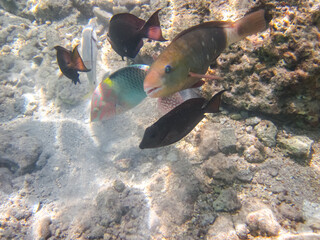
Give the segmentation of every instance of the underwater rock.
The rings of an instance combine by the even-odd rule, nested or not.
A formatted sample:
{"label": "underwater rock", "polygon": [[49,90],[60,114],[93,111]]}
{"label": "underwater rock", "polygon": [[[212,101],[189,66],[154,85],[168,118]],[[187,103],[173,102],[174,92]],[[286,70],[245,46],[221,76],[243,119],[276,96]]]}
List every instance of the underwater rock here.
{"label": "underwater rock", "polygon": [[120,193],[121,192],[123,192],[126,186],[125,185],[121,180],[115,180],[113,184],[113,186],[116,191]]}
{"label": "underwater rock", "polygon": [[258,149],[253,145],[249,147],[243,152],[244,158],[245,158],[247,162],[252,163],[262,163],[265,159],[264,152]]}
{"label": "underwater rock", "polygon": [[[95,5],[95,1],[90,1],[76,0],[72,0],[72,5],[83,15],[87,18],[89,18],[93,16],[93,9]],[[111,2],[112,4],[112,1],[104,1],[104,2],[109,3]],[[102,2],[103,1],[100,1],[98,2]]]}
{"label": "underwater rock", "polygon": [[100,213],[102,218],[101,223],[102,226],[108,227],[112,222],[116,223],[120,223],[120,222],[122,215],[121,204],[120,197],[118,192],[112,189],[108,189],[99,193],[97,197],[96,196],[97,209]]}
{"label": "underwater rock", "polygon": [[48,239],[51,235],[50,225],[51,223],[51,218],[49,217],[45,217],[40,220],[39,220],[37,228],[37,232],[38,238],[36,239],[44,239],[44,240]]}
{"label": "underwater rock", "polygon": [[278,145],[284,149],[287,153],[293,157],[298,158],[309,158],[311,155],[311,149],[314,142],[314,141],[309,138],[306,136],[294,136],[287,138],[279,136],[278,141]]}
{"label": "underwater rock", "polygon": [[98,0],[96,0],[96,3],[95,4],[102,10],[106,11],[111,12],[114,5],[114,1]]}
{"label": "underwater rock", "polygon": [[211,122],[207,122],[201,129],[200,138],[200,142],[198,147],[199,151],[203,158],[207,158],[209,156],[216,155],[219,151],[219,145],[218,147],[219,140],[218,136],[219,130],[217,126],[213,123]]}
{"label": "underwater rock", "polygon": [[87,239],[102,239],[104,238],[104,234],[106,230],[104,227],[97,225],[99,226],[96,226],[91,229],[90,230],[87,236]]}
{"label": "underwater rock", "polygon": [[6,44],[7,43],[7,39],[9,35],[9,32],[5,29],[1,29],[0,32],[0,46],[2,46]]}
{"label": "underwater rock", "polygon": [[149,0],[119,0],[119,4],[123,6],[133,6],[147,4],[151,1]]}
{"label": "underwater rock", "polygon": [[252,118],[247,118],[245,121],[246,125],[254,126],[260,123],[261,119],[257,117],[250,117]]}
{"label": "underwater rock", "polygon": [[224,128],[220,130],[219,148],[223,153],[227,154],[234,153],[236,152],[236,145],[237,139],[236,137],[234,128]]}
{"label": "underwater rock", "polygon": [[30,60],[35,56],[39,54],[40,52],[39,48],[37,46],[38,44],[36,40],[31,40],[33,41],[30,41],[19,50],[19,56],[24,59],[26,60]]}
{"label": "underwater rock", "polygon": [[239,239],[236,233],[236,230],[234,229],[232,220],[230,216],[226,216],[222,215],[217,218],[214,224],[210,226],[207,234],[206,235],[206,239],[209,240],[227,240],[225,239],[232,240],[239,240]]}
{"label": "underwater rock", "polygon": [[48,0],[42,0],[34,6],[34,15],[37,20],[44,22],[48,20],[52,21],[61,19],[71,14],[72,12],[72,4],[70,0],[58,0],[54,1]]}
{"label": "underwater rock", "polygon": [[303,214],[300,208],[294,205],[289,205],[283,202],[283,203],[280,204],[278,208],[281,214],[286,218],[292,221],[301,222],[303,222],[304,221]]}
{"label": "underwater rock", "polygon": [[6,11],[15,15],[32,20],[34,20],[34,17],[32,13],[29,9],[31,4],[27,1],[21,0],[9,1],[11,0],[1,0],[0,2],[0,6]]}
{"label": "underwater rock", "polygon": [[230,117],[231,119],[236,120],[241,120],[242,119],[242,115],[239,113],[233,113],[235,114],[231,114]]}
{"label": "underwater rock", "polygon": [[116,168],[121,171],[126,171],[130,169],[132,165],[132,161],[131,158],[120,158],[122,159],[117,159],[114,163]]}
{"label": "underwater rock", "polygon": [[254,127],[255,131],[257,132],[257,136],[266,146],[271,147],[275,146],[276,144],[277,127],[270,121],[266,120],[262,120],[259,124]]}
{"label": "underwater rock", "polygon": [[237,173],[237,168],[234,162],[226,157],[221,153],[209,158],[202,166],[204,171],[207,176],[216,180],[220,180],[225,182],[227,184],[231,184],[233,181]]}
{"label": "underwater rock", "polygon": [[302,209],[303,213],[303,216],[305,220],[307,225],[311,228],[319,228],[320,224],[320,203],[315,202],[311,202],[307,200],[304,200],[303,203]]}
{"label": "underwater rock", "polygon": [[[9,86],[0,85],[0,121],[4,122],[5,121],[11,120],[19,115],[23,113],[23,100],[20,93],[15,89]],[[0,62],[1,64],[1,59]]]}
{"label": "underwater rock", "polygon": [[241,203],[237,196],[237,192],[234,190],[230,188],[231,189],[226,189],[222,190],[220,194],[217,199],[213,202],[213,208],[217,211],[230,212],[238,210],[242,207]]}
{"label": "underwater rock", "polygon": [[265,159],[265,153],[264,146],[254,135],[250,134],[247,134],[240,136],[239,140],[237,143],[237,152],[242,153],[246,161],[250,163],[260,163],[264,161]]}
{"label": "underwater rock", "polygon": [[10,194],[13,190],[12,182],[13,176],[12,172],[7,168],[4,167],[1,162],[1,156],[0,158],[0,192],[2,192]]}
{"label": "underwater rock", "polygon": [[124,6],[113,6],[112,10],[114,15],[121,13],[127,13],[130,11]]}
{"label": "underwater rock", "polygon": [[148,187],[148,191],[151,201],[152,208],[159,217],[162,226],[169,229],[179,226],[192,218],[194,204],[196,201],[200,192],[198,180],[189,173],[189,166],[182,166],[180,162],[177,162],[180,168],[175,168],[175,175],[168,169],[164,169],[153,175],[154,179]]}
{"label": "underwater rock", "polygon": [[130,14],[132,14],[136,16],[140,16],[141,15],[141,11],[142,11],[140,7],[139,6],[135,6],[130,12]]}
{"label": "underwater rock", "polygon": [[319,240],[320,238],[320,234],[312,233],[308,233],[308,232],[306,233],[292,234],[288,234],[280,236],[279,236],[278,240]]}
{"label": "underwater rock", "polygon": [[12,205],[8,212],[10,216],[11,216],[20,221],[21,220],[26,220],[32,216],[32,213],[30,209],[29,210],[26,206],[22,206],[19,202],[19,204]]}
{"label": "underwater rock", "polygon": [[262,235],[266,234],[268,236],[277,236],[281,228],[279,223],[277,221],[271,210],[267,208],[263,209],[249,213],[246,218],[246,220],[247,224],[252,232],[258,232],[258,234]]}
{"label": "underwater rock", "polygon": [[247,239],[248,237],[248,233],[250,232],[246,224],[241,223],[239,224],[234,224],[235,226],[236,233],[240,240],[241,239]]}
{"label": "underwater rock", "polygon": [[97,18],[100,23],[105,26],[108,26],[111,18],[112,18],[113,15],[112,14],[97,7],[94,7],[93,9],[93,13]]}
{"label": "underwater rock", "polygon": [[236,175],[236,178],[240,181],[245,183],[249,183],[251,182],[253,178],[255,173],[250,170],[251,169],[245,169],[247,170],[243,170],[239,171]]}
{"label": "underwater rock", "polygon": [[[320,55],[319,34],[319,2],[312,0],[311,3],[304,1],[292,1],[284,4],[280,1],[274,1],[267,4],[273,5],[270,11],[273,17],[268,30],[240,42],[232,45],[222,53],[218,59],[215,68],[224,78],[224,84],[227,82],[233,89],[232,93],[224,98],[224,101],[239,109],[243,109],[257,112],[261,112],[271,114],[281,114],[283,118],[303,127],[306,123],[316,127],[319,123],[319,115],[318,104],[320,97],[317,93],[319,84]],[[238,11],[235,18],[242,16],[241,11]],[[229,71],[234,68],[237,71]],[[212,83],[212,88],[216,84]],[[244,61],[246,57],[248,60]]]}
{"label": "underwater rock", "polygon": [[34,171],[36,167],[36,163],[39,159],[40,155],[42,152],[42,144],[37,138],[29,136],[25,133],[21,132],[7,132],[1,135],[0,140],[1,144],[0,149],[0,157],[7,159],[19,167],[14,169],[8,169],[18,174],[25,174]]}

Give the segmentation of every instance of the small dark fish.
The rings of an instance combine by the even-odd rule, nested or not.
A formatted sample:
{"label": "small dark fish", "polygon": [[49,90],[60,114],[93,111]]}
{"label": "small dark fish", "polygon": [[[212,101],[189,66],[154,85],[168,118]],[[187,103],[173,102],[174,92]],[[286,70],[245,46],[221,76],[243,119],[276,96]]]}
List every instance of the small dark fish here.
{"label": "small dark fish", "polygon": [[161,41],[167,41],[163,38],[158,17],[158,12],[162,9],[159,9],[151,16],[147,22],[131,14],[127,13],[122,13],[114,15],[110,20],[108,36],[108,40],[115,51],[124,59],[123,57],[126,56],[134,59],[143,45],[143,38]]}
{"label": "small dark fish", "polygon": [[56,46],[54,47],[57,51],[57,59],[59,67],[61,71],[64,75],[70,79],[71,79],[74,84],[80,83],[78,71],[83,72],[87,72],[91,69],[87,69],[82,60],[77,49],[78,45],[72,50],[74,51],[70,51],[60,46]]}
{"label": "small dark fish", "polygon": [[147,128],[145,132],[142,140],[139,146],[141,149],[150,148],[154,148],[166,146],[176,142],[180,140],[184,137],[205,117],[205,113],[215,113],[219,112],[219,108],[221,100],[221,94],[227,90],[223,90],[213,96],[208,102],[205,98],[193,98],[186,101],[181,104],[162,117],[155,123],[151,126]]}

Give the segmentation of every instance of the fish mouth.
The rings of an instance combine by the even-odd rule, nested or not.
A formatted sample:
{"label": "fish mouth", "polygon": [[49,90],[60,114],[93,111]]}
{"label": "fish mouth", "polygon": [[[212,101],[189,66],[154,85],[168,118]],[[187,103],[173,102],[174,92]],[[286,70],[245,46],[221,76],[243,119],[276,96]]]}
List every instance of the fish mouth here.
{"label": "fish mouth", "polygon": [[163,88],[160,86],[156,87],[152,87],[148,88],[145,89],[146,94],[150,97],[156,97],[156,94]]}

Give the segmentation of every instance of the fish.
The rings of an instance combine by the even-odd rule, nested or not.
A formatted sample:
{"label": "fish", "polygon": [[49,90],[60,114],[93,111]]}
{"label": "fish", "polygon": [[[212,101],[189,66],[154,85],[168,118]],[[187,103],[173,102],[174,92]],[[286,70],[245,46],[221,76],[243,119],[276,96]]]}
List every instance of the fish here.
{"label": "fish", "polygon": [[166,41],[162,35],[158,14],[161,9],[159,9],[151,16],[147,22],[131,14],[127,13],[122,13],[114,15],[111,19],[109,24],[109,28],[107,36],[112,48],[121,56],[123,61],[125,56],[131,58],[135,58],[139,51],[143,45],[143,38],[146,38],[159,41]]}
{"label": "fish", "polygon": [[158,111],[163,115],[167,113],[173,109],[174,108],[181,104],[185,101],[192,98],[197,98],[201,95],[193,89],[186,89],[179,92],[174,93],[174,94],[167,97],[162,97],[158,98],[157,105]]}
{"label": "fish", "polygon": [[145,130],[142,140],[139,146],[140,149],[153,148],[163,147],[174,143],[180,140],[191,132],[196,125],[205,117],[205,113],[215,113],[219,112],[219,108],[221,101],[221,95],[227,90],[222,90],[216,94],[208,101],[204,98],[193,98],[186,101],[181,104],[163,116],[156,122]]}
{"label": "fish", "polygon": [[80,83],[78,71],[82,72],[86,72],[91,71],[84,64],[82,59],[77,49],[78,45],[74,47],[73,51],[70,51],[60,46],[56,46],[54,47],[57,51],[57,61],[60,69],[63,74],[68,78],[72,80],[72,82],[76,85],[79,81],[79,85]]}
{"label": "fish", "polygon": [[97,54],[98,51],[97,46],[97,33],[96,35],[94,24],[89,24],[83,29],[82,34],[81,44],[82,48],[82,59],[85,65],[86,66],[92,70],[88,71],[87,74],[88,79],[91,85],[95,87],[97,79],[96,74]]}
{"label": "fish", "polygon": [[92,95],[91,106],[91,111],[90,118],[92,122],[97,121],[107,120],[116,115],[124,112],[138,105],[142,100],[146,98],[146,95],[143,89],[143,81],[149,68],[149,65],[139,64],[135,64],[120,69],[113,73],[108,77],[101,82],[94,91]]}
{"label": "fish", "polygon": [[226,21],[212,21],[203,23],[192,27],[183,31],[176,36],[168,46],[153,63],[144,81],[144,89],[149,97],[163,97],[171,95],[176,92],[189,88],[197,86],[201,86],[204,82],[199,82],[200,78],[213,79],[221,79],[220,77],[212,75],[205,75],[209,67],[227,46],[239,41],[245,37],[267,29],[269,15],[262,9],[246,15],[242,18],[234,22]]}

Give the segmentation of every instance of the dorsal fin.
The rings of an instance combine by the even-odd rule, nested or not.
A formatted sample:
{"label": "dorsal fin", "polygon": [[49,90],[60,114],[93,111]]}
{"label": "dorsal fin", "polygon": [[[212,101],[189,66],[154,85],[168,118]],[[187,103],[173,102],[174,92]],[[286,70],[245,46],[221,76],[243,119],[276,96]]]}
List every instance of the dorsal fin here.
{"label": "dorsal fin", "polygon": [[218,28],[233,27],[234,22],[226,21],[212,21],[208,22],[202,23],[201,24],[191,27],[179,33],[172,41],[173,42],[175,41],[184,35],[188,33],[197,29],[201,29],[214,28],[214,27]]}

